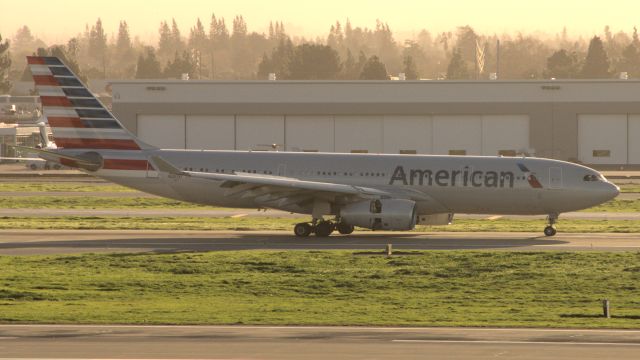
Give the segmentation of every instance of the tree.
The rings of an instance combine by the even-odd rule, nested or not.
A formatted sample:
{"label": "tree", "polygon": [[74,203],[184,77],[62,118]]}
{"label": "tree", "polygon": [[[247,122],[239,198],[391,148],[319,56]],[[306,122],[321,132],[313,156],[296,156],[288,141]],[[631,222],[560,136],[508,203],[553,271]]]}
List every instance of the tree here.
{"label": "tree", "polygon": [[361,51],[358,56],[357,61],[352,54],[351,50],[347,49],[346,59],[342,65],[342,72],[341,79],[352,80],[359,79],[363,68],[367,61],[366,55]]}
{"label": "tree", "polygon": [[160,63],[156,57],[154,47],[146,47],[144,53],[139,55],[136,69],[135,78],[140,79],[154,79],[161,78],[162,76],[161,66]]}
{"label": "tree", "polygon": [[543,41],[533,36],[519,34],[513,39],[506,38],[501,41],[500,54],[500,79],[533,79],[542,77],[545,68],[547,64],[547,59],[553,54],[553,50]]}
{"label": "tree", "polygon": [[388,24],[378,20],[376,22],[376,27],[372,34],[374,47],[374,53],[378,55],[383,63],[384,62],[385,66],[393,72],[391,73],[397,73],[400,69],[401,58],[399,55],[399,50],[392,33]]}
{"label": "tree", "polygon": [[633,36],[631,41],[628,46],[624,49],[622,53],[622,57],[619,62],[617,66],[617,70],[621,72],[628,72],[630,77],[640,77],[640,41],[638,37],[637,30],[638,29],[634,28]]}
{"label": "tree", "polygon": [[476,43],[479,39],[479,36],[475,32],[473,28],[468,25],[464,26],[458,27],[456,36],[457,38],[456,43],[456,47],[460,53],[463,60],[471,64],[475,63],[476,59]]}
{"label": "tree", "polygon": [[136,55],[129,32],[128,24],[124,21],[120,21],[119,28],[114,46],[113,47],[113,65],[111,68],[110,76],[129,77],[134,76],[135,72],[135,67]]}
{"label": "tree", "polygon": [[179,29],[176,21],[175,18],[172,19],[171,36],[173,48],[173,51],[181,52],[185,49],[185,45],[182,39],[181,33]]}
{"label": "tree", "polygon": [[598,36],[594,36],[590,42],[587,55],[585,61],[581,74],[582,78],[593,79],[604,78],[608,78],[610,75],[609,69],[610,65],[608,57],[604,49],[602,41]]}
{"label": "tree", "polygon": [[416,66],[411,55],[405,57],[403,62],[404,66],[403,72],[405,73],[405,78],[408,80],[418,80],[419,78],[419,74],[418,74]]}
{"label": "tree", "polygon": [[9,54],[9,50],[10,44],[8,40],[5,40],[3,44],[1,33],[0,35],[0,93],[8,93],[12,87],[11,83],[8,78],[9,71],[11,66],[11,60]]}
{"label": "tree", "polygon": [[247,25],[242,16],[236,16],[233,21],[233,31],[230,38],[231,52],[231,66],[234,72],[236,78],[249,73],[255,69],[252,64],[252,60],[249,54],[247,29]]}
{"label": "tree", "polygon": [[407,40],[404,45],[403,54],[403,71],[408,78],[409,75],[407,74],[406,63],[405,63],[409,57],[410,61],[416,74],[416,79],[418,76],[418,74],[423,73],[427,71],[427,58],[424,50],[422,46],[415,41],[411,41]]}
{"label": "tree", "polygon": [[550,78],[565,79],[576,78],[579,73],[579,65],[577,55],[575,52],[568,54],[566,50],[562,49],[557,51],[547,59],[547,66],[543,76],[546,78]]}
{"label": "tree", "polygon": [[362,71],[360,75],[360,80],[388,80],[388,76],[387,72],[386,67],[380,60],[377,56],[371,56],[364,65]]}
{"label": "tree", "polygon": [[162,59],[168,58],[172,54],[176,51],[173,42],[172,38],[171,31],[167,22],[163,20],[160,24],[159,31],[158,56]]}
{"label": "tree", "polygon": [[202,24],[199,17],[195,26],[191,29],[190,36],[188,41],[189,47],[193,53],[194,58],[196,63],[197,74],[197,78],[202,78],[203,72],[206,72],[205,65],[203,62],[205,56],[209,55],[208,48],[210,44],[209,40],[205,32],[204,26]]}
{"label": "tree", "polygon": [[447,71],[446,78],[451,80],[470,79],[470,73],[465,62],[462,57],[460,49],[456,48],[453,52]]}
{"label": "tree", "polygon": [[337,21],[336,24],[331,26],[329,34],[326,41],[326,44],[336,50],[341,54],[345,54],[341,52],[344,48],[344,36],[340,22]]}
{"label": "tree", "polygon": [[187,51],[183,51],[181,56],[177,51],[175,54],[173,61],[169,61],[166,66],[164,70],[164,76],[168,78],[181,78],[182,74],[194,74],[196,70],[195,69],[195,63]]}
{"label": "tree", "polygon": [[[14,36],[12,41],[10,41],[11,45],[11,49],[10,53],[12,64],[12,70],[9,75],[10,79],[20,79],[20,70],[27,68],[26,60],[26,56],[31,55],[38,47],[46,47],[46,44],[34,36],[28,26],[23,26],[19,28]],[[30,71],[27,75],[28,81],[32,81]]]}
{"label": "tree", "polygon": [[89,35],[89,55],[92,60],[94,65],[102,67],[102,73],[106,78],[107,50],[107,38],[103,28],[102,23],[99,17],[95,25],[91,27]]}
{"label": "tree", "polygon": [[289,79],[301,80],[302,79],[308,80],[335,79],[338,77],[340,70],[340,60],[337,52],[329,46],[312,44],[301,44],[295,48],[289,64]]}
{"label": "tree", "polygon": [[294,46],[290,39],[282,39],[276,48],[272,50],[271,57],[265,53],[258,67],[257,77],[262,79],[266,79],[269,73],[275,73],[278,78],[283,79],[287,79],[291,78],[290,73],[290,64],[294,55]]}
{"label": "tree", "polygon": [[210,65],[210,78],[215,78],[218,69],[228,69],[231,67],[229,43],[230,43],[230,35],[225,22],[224,18],[217,19],[214,13],[212,14],[209,31],[210,51],[209,55]]}
{"label": "tree", "polygon": [[133,55],[133,48],[129,32],[128,25],[126,21],[121,21],[119,24],[119,29],[116,42],[116,55],[123,63],[130,59]]}

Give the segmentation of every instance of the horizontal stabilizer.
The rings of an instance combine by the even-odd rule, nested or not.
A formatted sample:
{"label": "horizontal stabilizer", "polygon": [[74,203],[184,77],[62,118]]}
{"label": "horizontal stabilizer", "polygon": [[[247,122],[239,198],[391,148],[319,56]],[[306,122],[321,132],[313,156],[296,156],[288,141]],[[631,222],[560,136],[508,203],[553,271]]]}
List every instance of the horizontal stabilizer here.
{"label": "horizontal stabilizer", "polygon": [[59,153],[59,152],[41,149],[21,146],[13,146],[13,148],[30,152],[35,152],[43,159],[59,163],[66,166],[75,167],[91,171],[95,171],[102,167],[103,163],[100,155],[96,153],[93,153],[85,155],[75,156]]}
{"label": "horizontal stabilizer", "polygon": [[47,161],[41,158],[34,158],[16,157],[0,157],[0,160],[20,161]]}

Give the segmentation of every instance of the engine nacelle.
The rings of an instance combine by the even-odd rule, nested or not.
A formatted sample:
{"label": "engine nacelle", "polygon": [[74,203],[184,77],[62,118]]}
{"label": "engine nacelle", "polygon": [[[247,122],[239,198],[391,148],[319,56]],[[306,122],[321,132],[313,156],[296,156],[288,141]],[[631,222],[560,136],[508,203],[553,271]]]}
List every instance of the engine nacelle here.
{"label": "engine nacelle", "polygon": [[381,200],[362,201],[344,206],[340,211],[340,216],[341,220],[350,225],[376,230],[411,230],[415,227],[417,219],[416,208],[416,204],[414,201],[402,199],[383,199]]}

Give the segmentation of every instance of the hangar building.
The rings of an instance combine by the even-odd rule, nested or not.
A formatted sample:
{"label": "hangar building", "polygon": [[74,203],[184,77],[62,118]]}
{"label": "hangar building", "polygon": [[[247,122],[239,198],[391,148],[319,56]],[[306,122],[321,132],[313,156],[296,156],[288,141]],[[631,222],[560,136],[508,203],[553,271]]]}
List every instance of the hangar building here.
{"label": "hangar building", "polygon": [[160,81],[116,81],[112,82],[113,110],[126,127],[150,144],[166,148],[265,150],[275,143],[280,151],[305,151],[485,155],[515,155],[526,154],[580,162],[593,165],[640,166],[640,81],[627,80],[541,81],[197,81],[164,80]]}

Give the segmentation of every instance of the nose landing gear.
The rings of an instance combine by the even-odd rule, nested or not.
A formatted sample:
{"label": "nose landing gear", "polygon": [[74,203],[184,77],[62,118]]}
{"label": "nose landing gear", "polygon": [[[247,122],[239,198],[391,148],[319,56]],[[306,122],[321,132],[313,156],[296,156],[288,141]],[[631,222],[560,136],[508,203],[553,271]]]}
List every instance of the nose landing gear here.
{"label": "nose landing gear", "polygon": [[550,237],[556,235],[557,232],[555,227],[555,223],[556,223],[558,218],[558,214],[549,214],[548,219],[547,217],[548,223],[549,224],[545,227],[544,232],[545,236]]}

